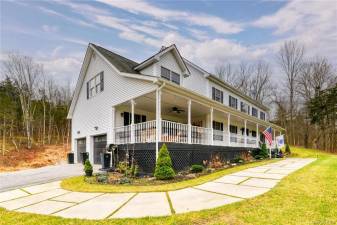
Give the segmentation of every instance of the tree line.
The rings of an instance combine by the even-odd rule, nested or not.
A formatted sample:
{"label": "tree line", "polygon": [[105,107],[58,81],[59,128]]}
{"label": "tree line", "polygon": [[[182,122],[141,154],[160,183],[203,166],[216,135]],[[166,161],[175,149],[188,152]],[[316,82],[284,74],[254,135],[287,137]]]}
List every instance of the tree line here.
{"label": "tree line", "polygon": [[337,151],[337,96],[336,92],[337,86],[337,75],[336,68],[323,57],[308,58],[304,46],[296,41],[286,41],[280,48],[276,56],[276,61],[278,71],[280,71],[280,75],[276,82],[272,80],[273,72],[269,63],[262,61],[251,63],[242,62],[238,65],[228,63],[218,66],[215,70],[220,79],[222,79],[249,96],[263,104],[272,105],[273,111],[273,122],[285,128],[287,142],[292,145],[297,145],[307,147],[317,148],[330,151]]}
{"label": "tree line", "polygon": [[31,149],[38,146],[43,146],[46,144],[63,144],[68,145],[70,138],[70,123],[66,118],[71,100],[72,92],[70,85],[61,85],[56,83],[51,77],[46,75],[42,65],[34,61],[33,58],[15,53],[10,53],[4,61],[2,65],[2,74],[4,79],[0,81],[0,118],[1,150],[3,154],[13,148],[17,149],[26,148]]}

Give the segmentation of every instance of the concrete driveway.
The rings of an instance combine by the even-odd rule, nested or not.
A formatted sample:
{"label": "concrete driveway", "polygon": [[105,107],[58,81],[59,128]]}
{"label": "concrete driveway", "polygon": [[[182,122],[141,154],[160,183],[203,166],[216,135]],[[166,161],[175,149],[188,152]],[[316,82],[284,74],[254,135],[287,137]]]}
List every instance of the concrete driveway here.
{"label": "concrete driveway", "polygon": [[[0,192],[13,189],[20,187],[49,182],[62,179],[68,177],[82,175],[83,173],[83,164],[62,164],[60,165],[55,165],[38,168],[24,170],[11,172],[0,173]],[[94,171],[98,171],[99,165],[94,165]]]}

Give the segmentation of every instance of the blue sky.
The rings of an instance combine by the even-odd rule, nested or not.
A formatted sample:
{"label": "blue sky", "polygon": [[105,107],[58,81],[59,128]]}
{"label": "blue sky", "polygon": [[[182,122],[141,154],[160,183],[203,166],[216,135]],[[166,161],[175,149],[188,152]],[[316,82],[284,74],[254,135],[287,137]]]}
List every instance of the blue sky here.
{"label": "blue sky", "polygon": [[281,45],[285,40],[296,40],[305,45],[308,57],[323,56],[328,58],[330,62],[335,63],[337,54],[337,1],[331,1],[182,1],[149,1],[143,0],[137,1],[100,0],[92,1],[1,1],[1,60],[10,51],[15,51],[34,57],[38,62],[43,63],[46,73],[51,75],[57,81],[74,83],[77,78],[87,45],[91,41],[129,58],[139,62],[158,51],[162,45],[167,45],[175,43],[183,56],[208,70],[212,72],[215,67],[228,62],[237,63],[241,61],[249,61],[264,60],[270,63],[276,71],[275,56]]}

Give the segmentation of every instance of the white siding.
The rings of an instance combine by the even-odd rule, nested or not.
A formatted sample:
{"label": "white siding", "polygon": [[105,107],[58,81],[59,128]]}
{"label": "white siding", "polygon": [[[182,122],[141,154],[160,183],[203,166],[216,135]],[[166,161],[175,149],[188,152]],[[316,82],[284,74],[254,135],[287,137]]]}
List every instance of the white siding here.
{"label": "white siding", "polygon": [[182,73],[181,69],[172,53],[170,52],[168,52],[161,57],[159,62],[160,66],[162,66],[172,71],[181,75]]}
{"label": "white siding", "polygon": [[[156,85],[150,82],[124,77],[120,75],[102,59],[98,56],[94,59],[92,59],[88,67],[72,117],[72,137],[73,141],[72,150],[76,153],[76,142],[74,139],[85,137],[87,138],[87,152],[90,148],[90,159],[93,160],[92,147],[92,139],[92,135],[107,134],[108,144],[111,140],[112,120],[112,106],[116,105],[136,97],[155,90],[156,89]],[[104,91],[89,99],[87,99],[86,86],[87,81],[97,74],[102,71],[104,71]],[[95,127],[99,127],[96,131]]]}
{"label": "white siding", "polygon": [[145,75],[149,75],[153,76],[154,74],[154,65],[156,64],[153,64],[149,66],[140,71],[140,73]]}
{"label": "white siding", "polygon": [[187,88],[200,94],[207,96],[206,81],[207,80],[202,72],[187,64],[187,66],[191,74],[189,77],[187,77],[183,78],[183,87]]}

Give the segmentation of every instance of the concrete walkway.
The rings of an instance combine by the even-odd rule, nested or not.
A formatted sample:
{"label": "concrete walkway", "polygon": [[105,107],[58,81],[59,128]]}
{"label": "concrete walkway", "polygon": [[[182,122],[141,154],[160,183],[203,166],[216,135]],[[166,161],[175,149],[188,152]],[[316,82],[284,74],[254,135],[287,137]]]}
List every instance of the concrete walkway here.
{"label": "concrete walkway", "polygon": [[278,183],[283,178],[289,174],[313,162],[316,159],[309,159],[291,158],[273,163],[248,169],[228,175],[222,177],[216,180],[193,187],[179,190],[166,192],[134,193],[85,193],[68,191],[60,188],[60,181],[56,181],[39,185],[31,186],[0,193],[0,207],[15,211],[60,216],[66,218],[99,219],[112,218],[136,218],[152,216],[163,216],[172,215],[172,213],[183,213],[187,212],[213,208],[250,198],[266,193]]}
{"label": "concrete walkway", "polygon": [[[9,172],[0,173],[0,192],[1,192],[13,189],[24,186],[49,182],[58,180],[73,176],[78,176],[83,174],[83,164],[61,164],[59,165],[54,165],[31,169],[23,170],[19,171]],[[97,171],[100,166],[98,165],[94,165],[94,171]]]}

